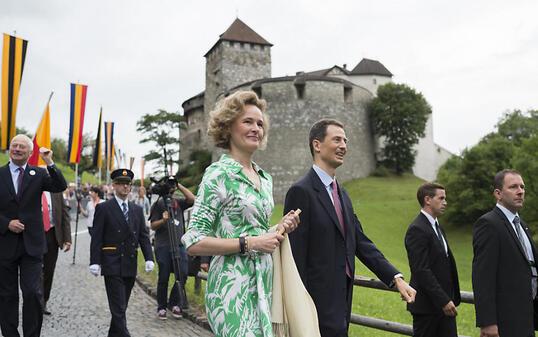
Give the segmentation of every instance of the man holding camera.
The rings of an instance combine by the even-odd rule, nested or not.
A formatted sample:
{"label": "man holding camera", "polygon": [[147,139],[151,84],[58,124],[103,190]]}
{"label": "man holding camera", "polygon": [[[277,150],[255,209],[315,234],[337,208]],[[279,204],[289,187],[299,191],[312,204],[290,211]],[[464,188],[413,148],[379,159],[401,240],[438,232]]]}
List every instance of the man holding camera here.
{"label": "man holding camera", "polygon": [[[167,307],[170,308],[172,314],[176,319],[182,316],[181,309],[178,304],[179,301],[178,288],[176,283],[172,289],[167,303],[168,282],[170,273],[174,272],[171,250],[171,239],[169,233],[168,226],[170,217],[164,200],[161,196],[156,203],[152,206],[150,215],[151,229],[155,231],[154,250],[159,270],[157,292],[158,311],[157,315],[159,319],[166,320],[166,315]],[[179,244],[179,249],[181,257],[181,271],[186,281],[188,266],[188,257],[185,249],[181,243],[180,238],[184,234],[185,230],[183,211],[194,204],[195,197],[192,192],[177,182],[174,177],[168,177],[165,183],[169,189],[169,195],[171,198],[173,210],[173,217],[175,221],[175,228]],[[185,197],[183,198],[173,198],[173,194],[178,188]]]}

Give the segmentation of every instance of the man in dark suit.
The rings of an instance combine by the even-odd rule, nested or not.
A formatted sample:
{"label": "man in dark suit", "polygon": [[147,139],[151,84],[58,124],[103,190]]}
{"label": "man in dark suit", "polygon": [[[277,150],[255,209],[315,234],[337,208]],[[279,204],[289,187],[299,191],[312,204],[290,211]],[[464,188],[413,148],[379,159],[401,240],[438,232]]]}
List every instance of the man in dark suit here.
{"label": "man in dark suit", "polygon": [[40,287],[40,278],[43,255],[47,249],[45,238],[41,207],[42,191],[60,192],[66,189],[67,185],[62,173],[55,167],[52,158],[52,151],[44,148],[39,149],[41,157],[47,165],[47,170],[37,167],[29,166],[27,162],[33,151],[33,143],[26,135],[16,135],[11,141],[9,149],[10,163],[0,168],[0,324],[3,336],[8,337],[19,336],[18,327],[19,298],[18,289],[18,278],[20,273],[20,286],[23,296],[23,336],[39,336],[42,323],[42,299]]}
{"label": "man in dark suit", "polygon": [[480,217],[474,225],[473,234],[473,245],[474,255],[472,267],[472,278],[476,315],[476,324],[481,330],[480,336],[509,336],[522,337],[535,336],[534,330],[538,326],[536,320],[536,309],[538,304],[536,300],[537,286],[537,278],[536,263],[538,256],[536,248],[526,224],[520,220],[518,210],[523,206],[525,187],[521,176],[517,171],[509,170],[504,170],[497,173],[494,179],[494,195],[497,200],[496,206],[489,212]]}
{"label": "man in dark suit", "polygon": [[417,191],[417,198],[422,208],[420,213],[408,228],[405,238],[405,244],[407,251],[411,273],[410,285],[418,291],[414,303],[410,303],[406,306],[413,316],[413,337],[457,337],[457,329],[455,317],[458,313],[456,307],[461,301],[456,264],[444,232],[439,225],[437,217],[443,214],[447,203],[445,190],[443,186],[433,183],[423,183]]}
{"label": "man in dark suit", "polygon": [[115,193],[115,197],[104,202],[96,205],[91,240],[90,263],[90,272],[97,277],[100,271],[104,278],[110,311],[112,316],[108,335],[109,337],[116,336],[126,337],[130,335],[127,328],[126,315],[126,310],[137,272],[138,245],[140,245],[146,262],[145,267],[146,273],[154,269],[153,254],[142,208],[134,203],[127,200],[131,187],[131,181],[134,176],[133,172],[127,169],[119,169],[112,172],[111,176]]}
{"label": "man in dark suit", "polygon": [[414,301],[416,291],[406,283],[397,269],[392,266],[364,233],[360,223],[354,213],[351,201],[346,191],[335,180],[335,171],[342,163],[347,150],[347,139],[341,122],[329,119],[322,119],[314,124],[310,131],[309,141],[314,163],[313,168],[300,180],[292,185],[286,195],[284,214],[292,210],[301,209],[300,220],[301,225],[289,235],[294,258],[303,283],[315,303],[318,315],[321,335],[325,337],[347,336],[350,321],[355,263],[355,255],[388,286],[396,285],[403,299],[409,302]]}
{"label": "man in dark suit", "polygon": [[43,218],[47,248],[47,252],[43,258],[43,264],[41,282],[41,286],[43,294],[43,313],[47,315],[52,314],[47,309],[47,303],[49,299],[52,285],[55,268],[58,256],[58,251],[60,247],[65,252],[69,251],[71,244],[71,237],[70,216],[62,193],[57,193],[43,192],[42,200]]}

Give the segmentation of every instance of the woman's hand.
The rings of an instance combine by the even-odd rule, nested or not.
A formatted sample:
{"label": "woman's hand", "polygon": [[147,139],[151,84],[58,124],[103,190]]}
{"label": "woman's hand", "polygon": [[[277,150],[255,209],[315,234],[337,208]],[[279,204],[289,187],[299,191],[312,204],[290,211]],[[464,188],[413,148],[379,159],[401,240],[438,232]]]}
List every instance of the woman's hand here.
{"label": "woman's hand", "polygon": [[267,233],[259,236],[252,236],[247,238],[249,247],[248,246],[249,250],[254,250],[266,253],[272,253],[276,247],[280,246],[280,242],[284,240],[284,237],[280,234],[276,232],[271,233]]}
{"label": "woman's hand", "polygon": [[282,218],[280,222],[277,226],[277,232],[283,234],[284,232],[289,233],[290,233],[295,230],[298,226],[300,222],[299,214],[301,213],[300,210],[296,211],[292,210]]}

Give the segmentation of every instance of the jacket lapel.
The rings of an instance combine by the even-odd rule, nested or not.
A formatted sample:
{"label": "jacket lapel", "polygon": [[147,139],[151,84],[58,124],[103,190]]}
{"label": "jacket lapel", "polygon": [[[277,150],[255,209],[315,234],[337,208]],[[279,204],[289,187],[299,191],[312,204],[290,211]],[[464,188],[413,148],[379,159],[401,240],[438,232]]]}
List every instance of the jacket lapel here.
{"label": "jacket lapel", "polygon": [[0,179],[2,179],[9,192],[12,196],[14,198],[16,197],[15,190],[13,185],[12,176],[9,167],[9,163],[0,168]]}
{"label": "jacket lapel", "polygon": [[499,215],[503,222],[507,230],[508,231],[515,242],[525,260],[528,261],[528,258],[526,253],[524,249],[521,244],[521,243],[514,230],[514,228],[501,210],[497,207],[495,207],[494,210]]}
{"label": "jacket lapel", "polygon": [[312,181],[312,185],[314,189],[317,193],[318,200],[327,213],[329,217],[343,238],[344,236],[334,206],[329,196],[325,187],[316,172],[311,168],[310,173]]}
{"label": "jacket lapel", "polygon": [[[429,233],[431,234],[432,238],[436,243],[436,244],[440,250],[445,254],[445,250],[444,246],[438,236],[427,217],[421,212],[420,215],[422,220],[421,223],[422,227]],[[447,249],[448,247],[448,243],[446,239],[446,235],[445,235],[443,230],[439,225],[440,233],[447,244]]]}
{"label": "jacket lapel", "polygon": [[123,212],[120,206],[115,198],[110,200],[114,201],[113,202],[112,207],[112,213],[113,215],[116,219],[116,221],[121,229],[130,233],[131,231],[127,222],[125,219]]}

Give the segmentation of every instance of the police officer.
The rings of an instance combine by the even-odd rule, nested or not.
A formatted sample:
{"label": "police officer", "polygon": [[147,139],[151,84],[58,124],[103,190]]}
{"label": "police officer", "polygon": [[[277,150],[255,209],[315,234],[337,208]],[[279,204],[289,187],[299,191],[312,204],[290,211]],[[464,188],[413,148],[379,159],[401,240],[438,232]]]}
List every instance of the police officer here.
{"label": "police officer", "polygon": [[115,193],[114,197],[96,206],[93,224],[93,233],[91,238],[90,271],[93,275],[98,276],[100,270],[104,277],[110,312],[112,316],[108,336],[130,336],[126,322],[126,311],[131,291],[134,284],[137,271],[137,261],[138,245],[140,245],[145,259],[145,272],[151,272],[154,267],[153,256],[142,208],[127,200],[131,187],[131,182],[134,175],[132,171],[127,169],[119,169],[112,172],[111,176]]}

